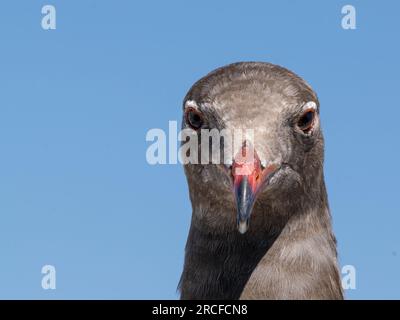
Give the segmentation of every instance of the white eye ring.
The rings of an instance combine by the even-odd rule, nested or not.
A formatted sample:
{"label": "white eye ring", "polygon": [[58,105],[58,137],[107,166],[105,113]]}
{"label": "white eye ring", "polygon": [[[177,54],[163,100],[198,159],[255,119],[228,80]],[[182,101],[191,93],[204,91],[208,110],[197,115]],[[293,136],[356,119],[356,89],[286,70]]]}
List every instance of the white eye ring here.
{"label": "white eye ring", "polygon": [[187,100],[185,104],[185,108],[190,108],[197,109],[199,108],[197,104],[194,100]]}
{"label": "white eye ring", "polygon": [[317,106],[315,102],[314,101],[310,101],[304,104],[302,109],[305,110],[312,109],[316,110],[317,108]]}

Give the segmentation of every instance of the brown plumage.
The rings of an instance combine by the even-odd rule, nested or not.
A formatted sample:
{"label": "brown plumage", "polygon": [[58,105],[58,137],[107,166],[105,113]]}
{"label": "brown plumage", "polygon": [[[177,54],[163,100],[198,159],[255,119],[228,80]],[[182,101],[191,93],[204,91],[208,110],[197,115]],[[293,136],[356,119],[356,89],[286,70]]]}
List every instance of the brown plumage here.
{"label": "brown plumage", "polygon": [[[323,156],[324,146],[319,117],[319,103],[316,95],[308,84],[291,72],[281,67],[266,63],[247,62],[229,65],[216,70],[195,83],[186,96],[184,102],[183,128],[194,127],[189,121],[196,121],[197,135],[201,135],[201,128],[218,129],[255,129],[253,141],[243,141],[242,151],[246,145],[255,149],[257,166],[249,175],[239,176],[232,171],[236,164],[236,158],[225,159],[226,166],[215,164],[186,164],[184,167],[188,182],[193,211],[191,225],[186,246],[184,267],[179,286],[182,299],[342,299],[343,295],[337,264],[336,241],[333,234],[323,174]],[[264,178],[257,182],[250,180],[260,173]],[[195,112],[200,118],[188,118],[188,112]]]}

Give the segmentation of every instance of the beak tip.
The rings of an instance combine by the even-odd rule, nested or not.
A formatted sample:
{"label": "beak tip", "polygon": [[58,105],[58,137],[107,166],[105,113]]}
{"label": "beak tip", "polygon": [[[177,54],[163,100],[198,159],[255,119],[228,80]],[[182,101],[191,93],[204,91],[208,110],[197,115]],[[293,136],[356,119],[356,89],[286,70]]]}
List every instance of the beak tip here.
{"label": "beak tip", "polygon": [[238,223],[238,231],[242,234],[246,233],[247,229],[248,231],[249,225],[249,220],[247,219],[245,220],[239,220]]}

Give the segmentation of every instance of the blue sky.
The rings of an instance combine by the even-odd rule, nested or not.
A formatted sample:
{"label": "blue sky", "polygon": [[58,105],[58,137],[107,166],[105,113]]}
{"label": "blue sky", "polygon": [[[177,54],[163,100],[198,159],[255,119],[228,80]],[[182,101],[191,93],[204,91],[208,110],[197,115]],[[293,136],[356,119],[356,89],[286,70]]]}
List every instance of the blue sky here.
{"label": "blue sky", "polygon": [[[398,124],[400,116],[398,97],[400,44],[398,40],[400,3],[393,1],[200,1],[71,1],[8,1],[0,3],[0,239],[0,298],[60,299],[64,298],[175,299],[191,212],[186,183],[181,165],[148,166],[145,155],[148,144],[144,137],[150,128],[168,128],[168,121],[181,119],[181,102],[191,84],[209,71],[231,62],[252,60],[273,62],[289,68],[307,80],[319,94],[326,145],[325,173],[341,265],[351,264],[356,267],[357,289],[345,291],[348,298],[400,298],[399,169],[400,158]],[[57,12],[57,29],[45,31],[41,27],[41,7],[47,4],[55,5]],[[346,4],[353,4],[357,11],[357,30],[341,29],[341,7]],[[41,268],[47,264],[55,265],[57,275],[57,290],[43,290]]]}

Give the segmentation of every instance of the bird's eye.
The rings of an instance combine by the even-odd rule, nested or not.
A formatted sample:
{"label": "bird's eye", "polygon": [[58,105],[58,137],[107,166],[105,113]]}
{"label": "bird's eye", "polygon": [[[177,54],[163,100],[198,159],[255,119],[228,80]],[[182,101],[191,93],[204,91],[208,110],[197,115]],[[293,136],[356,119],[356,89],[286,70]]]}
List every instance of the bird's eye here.
{"label": "bird's eye", "polygon": [[306,110],[299,119],[297,123],[298,128],[306,134],[310,132],[314,124],[315,114],[315,110],[313,109],[308,109],[310,110]]}
{"label": "bird's eye", "polygon": [[185,112],[186,121],[189,126],[193,129],[196,130],[200,129],[203,125],[204,121],[203,119],[203,115],[200,112],[193,108],[188,108]]}

